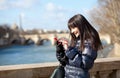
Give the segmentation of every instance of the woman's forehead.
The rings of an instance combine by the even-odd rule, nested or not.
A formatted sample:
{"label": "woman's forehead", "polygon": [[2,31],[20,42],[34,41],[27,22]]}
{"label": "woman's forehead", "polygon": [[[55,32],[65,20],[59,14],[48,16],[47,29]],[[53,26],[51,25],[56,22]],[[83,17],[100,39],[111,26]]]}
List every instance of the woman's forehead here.
{"label": "woman's forehead", "polygon": [[72,25],[68,27],[71,29],[76,27],[78,26]]}

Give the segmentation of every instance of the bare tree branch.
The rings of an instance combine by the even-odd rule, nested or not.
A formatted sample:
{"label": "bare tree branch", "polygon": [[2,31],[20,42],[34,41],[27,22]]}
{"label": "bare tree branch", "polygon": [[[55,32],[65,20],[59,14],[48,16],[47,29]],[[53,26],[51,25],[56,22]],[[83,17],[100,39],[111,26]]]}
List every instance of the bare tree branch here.
{"label": "bare tree branch", "polygon": [[100,26],[100,31],[106,33],[108,33],[111,37],[113,41],[113,43],[117,42],[120,43],[120,0],[98,0],[99,4],[98,8],[94,8],[94,9],[90,11],[90,16],[92,20],[93,21],[94,21],[96,25]]}

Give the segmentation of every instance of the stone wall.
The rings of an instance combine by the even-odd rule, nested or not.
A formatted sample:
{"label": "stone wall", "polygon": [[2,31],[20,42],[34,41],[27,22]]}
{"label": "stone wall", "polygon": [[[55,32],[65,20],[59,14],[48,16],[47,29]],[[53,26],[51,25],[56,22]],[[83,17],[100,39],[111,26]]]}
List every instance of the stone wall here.
{"label": "stone wall", "polygon": [[[26,64],[16,65],[0,66],[0,78],[49,78],[51,74],[54,70],[56,67],[57,66],[59,65],[58,62],[53,62],[55,63],[51,62],[53,63],[48,63],[32,64]],[[92,69],[90,71],[91,78],[120,78],[120,58],[101,58],[96,60],[94,65]]]}

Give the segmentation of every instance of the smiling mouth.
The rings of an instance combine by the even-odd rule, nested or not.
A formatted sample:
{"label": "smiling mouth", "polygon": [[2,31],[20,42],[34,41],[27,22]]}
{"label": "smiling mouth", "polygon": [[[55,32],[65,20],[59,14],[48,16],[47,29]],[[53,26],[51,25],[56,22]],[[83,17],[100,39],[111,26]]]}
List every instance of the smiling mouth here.
{"label": "smiling mouth", "polygon": [[77,32],[74,33],[75,35],[79,33]]}

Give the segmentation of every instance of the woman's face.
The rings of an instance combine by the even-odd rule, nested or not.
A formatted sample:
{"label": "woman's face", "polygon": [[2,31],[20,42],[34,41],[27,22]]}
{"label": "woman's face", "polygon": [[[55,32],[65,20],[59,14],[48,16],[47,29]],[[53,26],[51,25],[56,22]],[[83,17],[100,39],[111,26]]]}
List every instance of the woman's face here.
{"label": "woman's face", "polygon": [[78,28],[76,27],[72,28],[71,29],[71,33],[73,33],[77,38],[80,34],[80,32]]}

